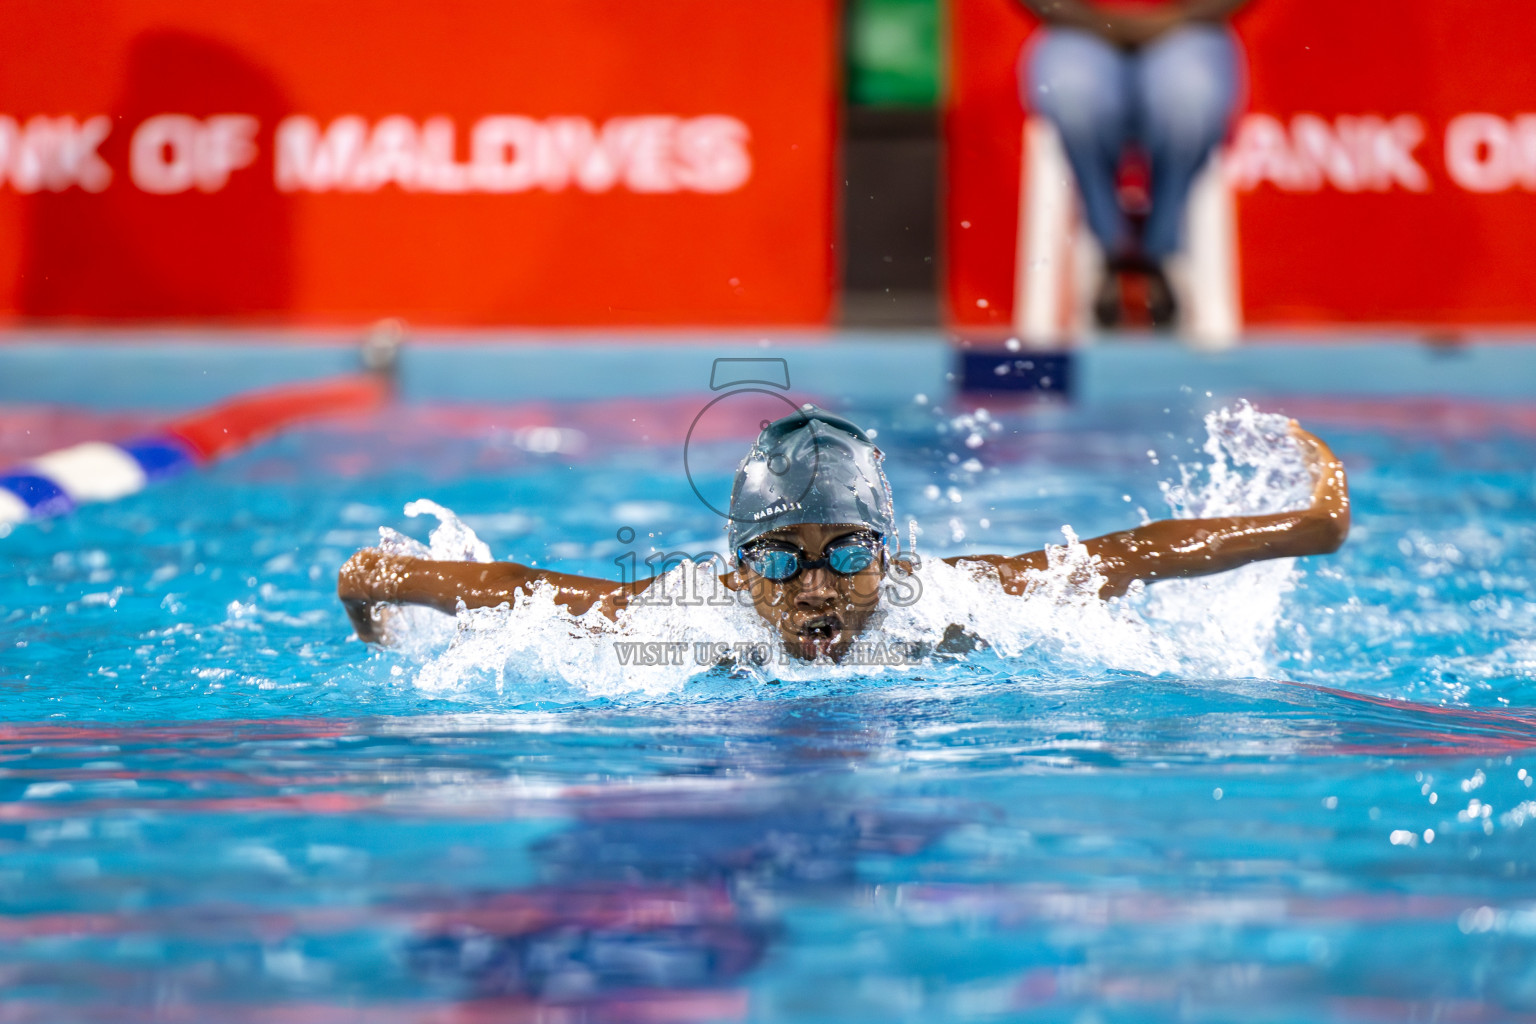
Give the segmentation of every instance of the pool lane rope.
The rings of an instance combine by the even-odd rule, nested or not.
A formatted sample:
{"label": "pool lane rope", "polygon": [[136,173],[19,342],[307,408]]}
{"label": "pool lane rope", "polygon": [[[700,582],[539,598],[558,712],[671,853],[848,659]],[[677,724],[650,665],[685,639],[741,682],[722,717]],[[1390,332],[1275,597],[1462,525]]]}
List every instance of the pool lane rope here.
{"label": "pool lane rope", "polygon": [[391,382],[386,374],[372,373],[248,393],[173,422],[155,433],[124,442],[86,442],[38,456],[0,474],[0,537],[15,523],[67,514],[82,504],[115,500],[142,490],[148,483],[178,474],[270,436],[295,423],[324,417],[369,412],[383,406],[391,394]]}

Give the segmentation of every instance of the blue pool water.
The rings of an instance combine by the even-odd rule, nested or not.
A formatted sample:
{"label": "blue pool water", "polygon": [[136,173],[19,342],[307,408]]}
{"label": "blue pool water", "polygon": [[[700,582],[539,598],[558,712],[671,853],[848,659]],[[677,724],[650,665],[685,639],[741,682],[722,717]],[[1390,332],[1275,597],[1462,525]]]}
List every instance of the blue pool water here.
{"label": "blue pool water", "polygon": [[[1536,1019],[1536,602],[1536,411],[1531,350],[1486,348],[1447,357],[1400,345],[1261,348],[1214,360],[1145,347],[1098,350],[1083,367],[1075,404],[958,398],[944,347],[922,338],[769,346],[694,338],[666,347],[441,344],[406,353],[401,404],[370,419],[314,424],[117,504],[11,532],[0,554],[0,1021],[74,1021],[1502,1021]],[[615,578],[626,555],[713,549],[722,523],[688,488],[682,440],[707,401],[711,359],[766,351],[790,360],[796,400],[814,399],[878,429],[902,522],[917,520],[921,555],[1025,550],[1167,514],[1161,485],[1204,462],[1205,414],[1240,398],[1301,419],[1331,442],[1351,470],[1356,528],[1341,553],[1198,584],[1167,584],[1123,605],[979,602],[996,646],[971,658],[883,670],[771,669],[761,677],[704,668],[625,676],[552,617],[413,621],[400,648],[376,652],[351,639],[333,587],[340,562],[387,527],[424,541],[436,519],[402,512],[420,497],[454,510],[496,556]],[[254,384],[345,368],[346,350],[215,349],[182,342],[89,350],[99,369],[84,380],[56,350],[0,349],[0,444],[10,456],[136,425]],[[686,456],[702,493],[722,497],[756,413],[704,422]],[[1283,501],[1255,484],[1242,500]]]}

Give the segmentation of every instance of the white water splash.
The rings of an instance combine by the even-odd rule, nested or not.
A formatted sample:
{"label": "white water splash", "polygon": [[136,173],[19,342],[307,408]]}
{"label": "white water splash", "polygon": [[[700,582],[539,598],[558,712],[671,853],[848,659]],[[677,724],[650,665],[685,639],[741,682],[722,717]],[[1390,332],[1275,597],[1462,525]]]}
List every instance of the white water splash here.
{"label": "white water splash", "polygon": [[[431,532],[427,546],[388,527],[380,527],[379,549],[387,554],[445,561],[492,562],[493,558],[489,547],[450,510],[428,499],[419,499],[404,506],[404,514],[414,518],[428,513],[440,520]],[[382,631],[393,645],[412,655],[429,658],[453,637],[453,620],[431,609],[418,606],[385,606],[377,612]]]}
{"label": "white water splash", "polygon": [[435,502],[425,499],[419,499],[407,504],[403,511],[410,518],[430,513],[440,521],[433,529],[426,546],[389,528],[380,528],[381,548],[389,553],[408,554],[431,559],[482,562],[494,561],[489,546],[479,539],[475,532],[452,512]]}
{"label": "white water splash", "polygon": [[[1195,579],[1167,581],[1147,589],[1141,614],[1177,643],[1182,655],[1181,671],[1256,676],[1270,673],[1276,659],[1274,640],[1284,601],[1295,580],[1293,557],[1253,563],[1222,574]],[[1207,462],[1202,466],[1181,465],[1179,483],[1162,485],[1173,518],[1197,518],[1275,513],[1304,508],[1310,503],[1314,481],[1303,452],[1290,433],[1292,421],[1285,416],[1262,413],[1243,400],[1235,409],[1223,408],[1205,416]]]}
{"label": "white water splash", "polygon": [[[696,644],[772,644],[773,637],[750,607],[741,607],[726,590],[711,587],[716,569],[712,565],[686,562],[666,574],[647,591],[647,601],[630,606],[613,623],[594,610],[578,617],[555,603],[553,588],[540,584],[519,595],[516,608],[460,610],[451,643],[426,661],[415,680],[420,689],[441,694],[477,690],[490,683],[499,695],[564,699],[642,694],[654,696],[675,692],[691,677],[712,667],[695,664]],[[681,664],[640,665],[641,656],[621,657],[620,644],[656,644],[674,651]],[[721,596],[715,602],[686,603],[713,592]],[[759,670],[745,665],[742,670],[756,675]]]}
{"label": "white water splash", "polygon": [[1202,448],[1211,461],[1202,465],[1181,465],[1179,484],[1165,483],[1160,486],[1174,518],[1198,518],[1245,514],[1263,514],[1303,508],[1309,503],[1314,482],[1301,449],[1290,434],[1292,420],[1282,415],[1262,413],[1244,400],[1234,409],[1223,408],[1205,416],[1206,440]]}
{"label": "white water splash", "polygon": [[[921,598],[905,605],[891,603],[879,623],[879,639],[934,646],[953,624],[984,640],[1014,675],[1093,676],[1112,671],[1199,676],[1265,675],[1273,664],[1276,627],[1293,572],[1292,559],[1276,560],[1197,580],[1167,581],[1107,603],[1096,596],[1104,578],[1069,526],[1064,528],[1065,544],[1047,547],[1048,563],[1025,598],[1006,595],[996,577],[931,560],[920,567]],[[498,696],[558,699],[673,693],[710,666],[695,664],[696,644],[763,644],[775,653],[768,665],[737,668],[763,681],[820,681],[912,671],[907,667],[807,664],[787,659],[756,612],[714,585],[715,565],[684,563],[656,582],[649,593],[667,598],[634,605],[612,623],[594,611],[578,618],[555,603],[552,589],[541,584],[518,596],[516,608],[461,610],[456,619],[420,609],[399,609],[388,623],[389,634],[407,657],[421,662],[414,681],[419,690],[445,695],[494,688]],[[1174,518],[1266,513],[1306,506],[1313,478],[1285,417],[1261,413],[1245,403],[1207,416],[1206,464],[1181,467],[1180,481],[1163,485]],[[387,529],[381,531],[384,550],[423,558],[490,561],[490,550],[451,512],[427,500],[407,505],[407,514],[430,513],[440,519],[427,546]],[[683,665],[626,665],[618,645],[637,641],[681,646]]]}

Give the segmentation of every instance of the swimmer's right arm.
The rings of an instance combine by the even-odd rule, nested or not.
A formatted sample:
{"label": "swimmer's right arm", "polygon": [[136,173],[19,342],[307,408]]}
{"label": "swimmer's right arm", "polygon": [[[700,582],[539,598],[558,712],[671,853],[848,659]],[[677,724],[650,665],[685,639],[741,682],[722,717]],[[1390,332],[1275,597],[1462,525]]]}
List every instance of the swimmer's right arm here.
{"label": "swimmer's right arm", "polygon": [[577,616],[596,606],[610,620],[635,595],[651,584],[650,578],[629,585],[576,575],[543,570],[511,562],[466,562],[442,561],[387,554],[375,548],[361,549],[342,566],[338,579],[338,595],[359,638],[370,643],[383,642],[374,610],[384,604],[419,604],[453,615],[461,603],[470,609],[514,604],[519,590],[525,591],[533,584],[541,581],[555,587],[555,601]]}

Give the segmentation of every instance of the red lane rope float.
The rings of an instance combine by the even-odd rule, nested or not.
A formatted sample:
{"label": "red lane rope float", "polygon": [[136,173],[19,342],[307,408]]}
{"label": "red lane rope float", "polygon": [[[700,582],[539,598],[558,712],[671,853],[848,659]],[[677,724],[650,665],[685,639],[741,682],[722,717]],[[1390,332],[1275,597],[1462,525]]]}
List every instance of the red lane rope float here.
{"label": "red lane rope float", "polygon": [[302,421],[370,412],[384,406],[392,394],[392,380],[380,372],[251,392],[175,421],[153,434],[120,443],[89,442],[45,454],[0,474],[0,537],[18,522],[67,513],[82,503],[112,500],[137,492],[152,480],[173,475],[253,443]]}
{"label": "red lane rope float", "polygon": [[165,428],[165,434],[182,440],[195,454],[198,462],[207,461],[271,435],[295,423],[318,418],[369,412],[381,407],[389,399],[390,389],[387,379],[372,375],[359,375],[306,386],[278,388],[244,395],[172,423]]}

